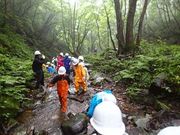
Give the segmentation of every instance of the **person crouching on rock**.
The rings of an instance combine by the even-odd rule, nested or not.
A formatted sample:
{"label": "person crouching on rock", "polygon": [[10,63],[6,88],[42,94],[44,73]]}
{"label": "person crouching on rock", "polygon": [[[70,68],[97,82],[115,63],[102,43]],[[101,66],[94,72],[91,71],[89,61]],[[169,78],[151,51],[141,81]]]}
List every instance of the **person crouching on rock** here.
{"label": "person crouching on rock", "polygon": [[53,78],[48,85],[50,87],[54,86],[56,82],[57,84],[57,91],[59,98],[60,103],[61,105],[60,112],[65,113],[66,113],[67,109],[67,103],[68,89],[70,84],[70,80],[68,76],[66,74],[66,70],[64,66],[61,66],[58,71],[58,75]]}

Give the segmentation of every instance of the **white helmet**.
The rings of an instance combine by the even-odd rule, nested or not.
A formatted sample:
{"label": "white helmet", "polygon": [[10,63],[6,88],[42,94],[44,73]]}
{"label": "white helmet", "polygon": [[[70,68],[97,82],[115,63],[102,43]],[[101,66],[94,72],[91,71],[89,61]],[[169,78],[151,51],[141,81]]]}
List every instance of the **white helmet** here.
{"label": "white helmet", "polygon": [[72,60],[72,64],[75,65],[77,65],[79,62],[79,60],[75,58]]}
{"label": "white helmet", "polygon": [[84,57],[83,56],[79,56],[78,59],[84,61]]}
{"label": "white helmet", "polygon": [[41,54],[40,51],[35,51],[34,55],[40,55]]}
{"label": "white helmet", "polygon": [[64,56],[62,51],[60,54],[62,56]]}
{"label": "white helmet", "polygon": [[66,70],[64,66],[61,66],[58,71],[59,76],[60,75],[64,75],[66,72]]}
{"label": "white helmet", "polygon": [[106,93],[106,95],[105,93],[102,99],[102,101],[110,101],[114,103],[115,105],[117,102],[117,101],[114,95],[110,93]]}
{"label": "white helmet", "polygon": [[85,67],[85,66],[84,62],[80,62],[79,64],[84,67]]}
{"label": "white helmet", "polygon": [[48,62],[47,61],[47,65],[50,65],[52,63]]}
{"label": "white helmet", "polygon": [[125,126],[122,120],[122,114],[118,106],[112,102],[106,101],[104,101],[97,105],[94,111],[92,118],[90,119],[91,125],[95,128],[97,132],[103,135],[123,135],[125,132]]}
{"label": "white helmet", "polygon": [[180,126],[170,126],[168,127],[167,127],[161,130],[158,134],[159,135],[180,135]]}
{"label": "white helmet", "polygon": [[69,56],[69,53],[65,53],[65,56]]}

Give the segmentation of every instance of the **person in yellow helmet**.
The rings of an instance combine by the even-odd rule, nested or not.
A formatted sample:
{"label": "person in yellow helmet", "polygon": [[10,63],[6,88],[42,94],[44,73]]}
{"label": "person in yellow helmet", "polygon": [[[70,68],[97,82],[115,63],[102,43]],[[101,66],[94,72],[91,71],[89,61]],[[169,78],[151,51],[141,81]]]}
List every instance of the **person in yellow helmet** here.
{"label": "person in yellow helmet", "polygon": [[73,59],[72,64],[73,64],[74,76],[74,82],[76,93],[77,94],[78,94],[79,88],[82,87],[83,88],[83,92],[86,92],[87,90],[86,80],[85,79],[86,73],[82,65],[80,63],[79,65],[79,60],[77,59]]}

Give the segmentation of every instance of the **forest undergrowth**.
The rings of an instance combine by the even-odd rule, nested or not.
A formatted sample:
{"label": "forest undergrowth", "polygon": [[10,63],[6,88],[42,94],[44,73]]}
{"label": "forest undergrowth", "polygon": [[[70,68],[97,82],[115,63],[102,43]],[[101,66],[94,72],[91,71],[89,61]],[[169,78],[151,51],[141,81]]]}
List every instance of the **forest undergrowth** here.
{"label": "forest undergrowth", "polygon": [[[150,43],[143,41],[140,46],[138,51],[134,57],[127,57],[121,60],[117,59],[113,50],[108,49],[103,53],[92,56],[87,56],[87,61],[91,63],[93,67],[94,72],[101,72],[105,74],[110,76],[115,82],[123,82],[127,86],[126,93],[131,100],[143,103],[150,102],[154,101],[158,105],[160,109],[165,109],[169,110],[172,106],[172,105],[162,99],[172,99],[171,96],[172,96],[179,101],[180,89],[180,63],[179,59],[180,55],[180,46],[176,45],[168,45],[162,41],[158,41],[155,43]],[[155,83],[162,85],[154,89],[153,85]]]}

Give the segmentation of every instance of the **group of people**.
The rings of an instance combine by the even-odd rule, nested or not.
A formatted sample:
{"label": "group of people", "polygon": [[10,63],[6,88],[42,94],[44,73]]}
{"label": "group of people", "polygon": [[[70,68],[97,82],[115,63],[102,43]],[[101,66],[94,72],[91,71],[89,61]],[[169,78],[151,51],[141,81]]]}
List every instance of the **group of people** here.
{"label": "group of people", "polygon": [[[84,92],[88,91],[87,90],[87,81],[89,77],[87,69],[84,65],[84,60],[83,56],[79,56],[78,58],[70,57],[68,53],[65,54],[65,57],[61,52],[57,58],[53,58],[51,63],[47,61],[47,69],[49,73],[52,73],[53,79],[49,82],[48,87],[52,87],[53,86],[57,83],[57,91],[59,98],[60,103],[61,105],[60,109],[61,115],[65,114],[67,111],[67,99],[70,82],[73,82],[74,84],[76,94],[78,95],[79,89],[81,86]],[[105,90],[103,91],[98,93],[94,95],[90,101],[90,104],[86,114],[90,118],[90,122],[95,131],[94,135],[128,135],[125,131],[125,125],[123,122],[122,117],[122,113],[120,109],[116,103],[117,103],[117,101],[111,90]],[[34,60],[32,66],[33,71],[34,71],[37,82],[36,84],[36,88],[39,88],[39,86],[44,86],[44,80],[43,65],[45,62],[45,56],[40,53],[42,52],[38,51],[35,51],[35,55]],[[169,127],[164,129],[157,135],[172,135],[180,135],[180,127]],[[70,77],[69,77],[72,72],[74,76],[72,81],[71,79],[70,81]],[[178,132],[174,134],[173,133],[173,132]]]}
{"label": "group of people", "polygon": [[[52,87],[53,86],[57,83],[57,91],[59,98],[59,99],[61,106],[61,112],[64,113],[67,111],[67,99],[70,82],[73,82],[75,89],[75,94],[78,95],[79,93],[80,88],[82,88],[84,94],[87,90],[87,81],[89,77],[89,75],[84,63],[84,57],[82,56],[77,57],[79,58],[71,57],[67,52],[64,56],[62,52],[57,56],[58,57],[52,59],[52,62],[47,62],[46,66],[45,63],[45,56],[39,51],[35,51],[34,55],[34,60],[32,66],[33,71],[34,71],[37,82],[36,83],[36,88],[43,87],[44,85],[44,76],[43,67],[46,67],[48,72],[53,76],[53,79],[49,82],[48,87]],[[73,77],[70,81],[70,74],[73,74]]]}

